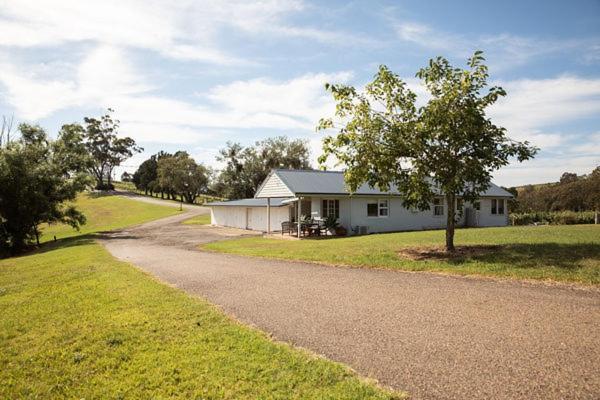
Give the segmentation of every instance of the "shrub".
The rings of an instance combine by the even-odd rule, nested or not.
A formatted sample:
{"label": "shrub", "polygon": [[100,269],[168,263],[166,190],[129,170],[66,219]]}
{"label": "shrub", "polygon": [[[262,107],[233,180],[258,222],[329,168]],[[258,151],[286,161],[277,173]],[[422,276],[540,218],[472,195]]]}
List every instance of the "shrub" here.
{"label": "shrub", "polygon": [[579,212],[569,211],[556,211],[554,212],[541,212],[519,213],[510,214],[510,220],[512,225],[521,225],[544,224],[562,225],[581,224],[594,224],[594,211],[588,211]]}

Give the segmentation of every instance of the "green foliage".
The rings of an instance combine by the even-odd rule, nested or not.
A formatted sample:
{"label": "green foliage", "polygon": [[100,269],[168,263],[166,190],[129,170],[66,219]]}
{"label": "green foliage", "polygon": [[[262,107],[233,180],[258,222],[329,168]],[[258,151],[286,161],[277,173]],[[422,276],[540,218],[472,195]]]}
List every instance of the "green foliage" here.
{"label": "green foliage", "polygon": [[276,168],[295,169],[305,169],[310,168],[308,143],[302,139],[291,140],[286,137],[281,136],[256,142],[254,146],[244,147],[237,143],[228,142],[226,148],[221,150],[218,160],[227,164],[212,187],[217,196],[234,199],[253,197],[256,191],[271,170]]}
{"label": "green foliage", "polygon": [[575,225],[563,226],[554,225],[550,226],[514,226],[494,228],[478,228],[460,229],[456,230],[457,240],[466,246],[472,246],[476,252],[472,255],[458,256],[444,259],[412,260],[401,256],[401,252],[407,250],[439,248],[445,232],[440,230],[367,235],[339,238],[331,240],[289,241],[256,237],[214,242],[202,246],[209,250],[242,255],[315,262],[369,268],[383,268],[413,271],[434,271],[464,275],[481,275],[523,279],[555,280],[600,285],[600,225]]}
{"label": "green foliage", "polygon": [[535,186],[529,185],[515,189],[517,194],[516,199],[516,203],[512,206],[511,210],[522,213],[527,213],[545,211],[554,211],[569,210],[574,211],[595,210],[600,211],[600,167],[596,167],[590,174],[579,176],[573,173],[564,173],[559,182]]}
{"label": "green foliage", "polygon": [[335,215],[330,214],[325,218],[323,222],[326,229],[336,229],[339,225],[338,219],[335,216]]}
{"label": "green foliage", "polygon": [[[385,66],[381,66],[373,81],[365,87],[364,93],[358,93],[354,87],[342,85],[326,85],[337,104],[334,118],[322,119],[317,128],[323,130],[334,128],[340,132],[336,136],[325,137],[321,164],[333,155],[346,168],[345,179],[350,190],[355,191],[363,182],[386,191],[394,187],[403,194],[405,207],[428,208],[433,198],[441,193],[449,204],[453,204],[459,194],[465,201],[474,201],[489,187],[492,172],[507,164],[513,156],[520,162],[532,157],[537,151],[526,142],[520,143],[507,138],[504,128],[494,125],[486,115],[486,108],[495,103],[499,97],[506,94],[501,87],[492,87],[482,94],[487,87],[488,70],[481,52],[476,52],[468,61],[468,69],[464,70],[452,67],[447,60],[441,57],[430,60],[429,65],[417,73],[432,96],[425,106],[416,108],[416,96],[400,78]],[[449,251],[453,249],[455,214],[454,207],[450,207],[447,215],[446,246]]]}
{"label": "green foliage", "polygon": [[576,212],[572,211],[557,211],[553,212],[541,211],[536,212],[522,213],[512,213],[508,216],[512,225],[523,225],[546,224],[562,225],[585,224],[593,224],[595,221],[595,212],[591,211]]}
{"label": "green foliage", "polygon": [[85,222],[85,217],[72,205],[64,204],[70,200],[74,200],[78,192],[84,190],[89,181],[85,171],[85,158],[75,149],[76,145],[69,133],[61,132],[57,140],[50,141],[42,127],[23,124],[19,125],[20,139],[11,141],[0,148],[0,253],[13,253],[23,250],[25,246],[35,240],[39,242],[39,225],[43,223],[64,223],[76,228]]}
{"label": "green foliage", "polygon": [[157,163],[157,168],[158,182],[161,187],[167,190],[178,194],[188,203],[193,204],[197,196],[206,192],[208,187],[209,173],[208,169],[202,164],[198,164],[185,152],[178,152],[170,157],[162,157]]}

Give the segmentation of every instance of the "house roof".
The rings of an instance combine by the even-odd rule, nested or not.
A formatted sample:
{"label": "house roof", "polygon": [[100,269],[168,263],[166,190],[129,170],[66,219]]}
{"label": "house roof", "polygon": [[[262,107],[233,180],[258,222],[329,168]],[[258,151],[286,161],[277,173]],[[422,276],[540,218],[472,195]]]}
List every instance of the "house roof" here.
{"label": "house roof", "polygon": [[[293,170],[275,169],[270,173],[265,182],[273,175],[277,175],[280,179],[294,195],[301,194],[342,195],[350,194],[345,185],[343,171],[298,170]],[[392,186],[390,192],[383,192],[377,188],[373,188],[366,184],[362,184],[353,195],[400,195],[396,187]],[[512,197],[512,194],[492,183],[486,191],[480,195],[484,197]]]}
{"label": "house roof", "polygon": [[[207,206],[229,206],[252,207],[267,207],[267,198],[248,198],[248,199],[244,199],[225,201],[221,201],[213,202],[205,204]],[[280,207],[286,205],[281,202],[287,199],[285,198],[271,198],[270,202],[272,207]]]}

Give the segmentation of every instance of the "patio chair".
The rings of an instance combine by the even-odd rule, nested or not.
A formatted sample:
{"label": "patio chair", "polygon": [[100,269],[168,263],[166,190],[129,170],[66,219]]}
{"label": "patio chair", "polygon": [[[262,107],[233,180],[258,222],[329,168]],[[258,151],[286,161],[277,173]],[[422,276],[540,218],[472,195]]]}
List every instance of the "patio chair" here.
{"label": "patio chair", "polygon": [[287,232],[289,235],[291,231],[291,225],[290,221],[285,221],[281,223],[281,234],[283,237],[284,232]]}

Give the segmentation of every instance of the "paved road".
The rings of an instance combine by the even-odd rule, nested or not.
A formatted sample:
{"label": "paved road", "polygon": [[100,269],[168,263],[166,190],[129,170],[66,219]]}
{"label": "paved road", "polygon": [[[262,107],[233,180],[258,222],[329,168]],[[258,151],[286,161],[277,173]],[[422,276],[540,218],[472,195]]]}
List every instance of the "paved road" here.
{"label": "paved road", "polygon": [[348,364],[364,376],[376,378],[384,385],[407,391],[417,399],[600,399],[600,291],[419,273],[330,267],[311,264],[257,259],[203,252],[195,249],[196,244],[248,233],[240,230],[180,225],[187,215],[179,215],[112,234],[102,242],[117,257],[131,262],[161,279],[186,291],[206,298],[240,320],[271,333],[274,337]]}

